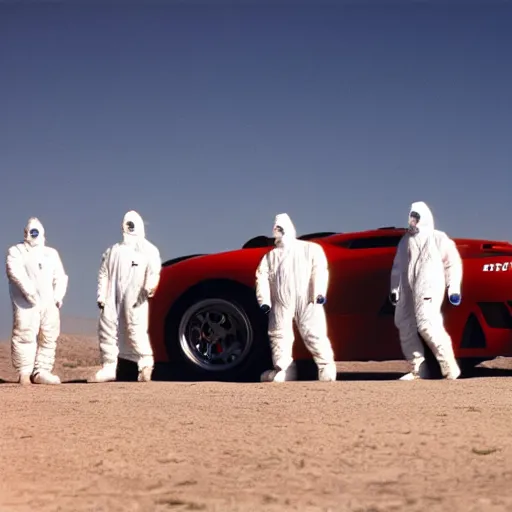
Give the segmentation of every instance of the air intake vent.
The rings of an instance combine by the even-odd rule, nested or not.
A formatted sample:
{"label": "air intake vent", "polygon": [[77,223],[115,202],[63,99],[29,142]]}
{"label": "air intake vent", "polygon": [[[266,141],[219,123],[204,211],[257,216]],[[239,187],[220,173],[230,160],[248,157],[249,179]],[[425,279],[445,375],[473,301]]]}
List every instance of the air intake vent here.
{"label": "air intake vent", "polygon": [[[245,243],[242,247],[242,249],[260,248],[267,247],[274,247],[274,238],[265,236],[266,235],[261,235],[251,239]],[[335,232],[316,232],[302,235],[297,238],[303,240],[309,240],[323,238],[334,235],[339,234]]]}
{"label": "air intake vent", "polygon": [[469,317],[463,332],[461,344],[461,349],[469,349],[486,348],[486,340],[485,335],[481,326],[476,316],[472,313]]}
{"label": "air intake vent", "polygon": [[501,302],[479,302],[478,304],[483,314],[485,321],[491,328],[506,329],[512,329],[512,316],[506,304]]}
{"label": "air intake vent", "polygon": [[365,238],[357,238],[349,242],[347,247],[352,250],[357,249],[373,249],[380,248],[397,247],[403,235],[395,235],[393,236],[376,236]]}

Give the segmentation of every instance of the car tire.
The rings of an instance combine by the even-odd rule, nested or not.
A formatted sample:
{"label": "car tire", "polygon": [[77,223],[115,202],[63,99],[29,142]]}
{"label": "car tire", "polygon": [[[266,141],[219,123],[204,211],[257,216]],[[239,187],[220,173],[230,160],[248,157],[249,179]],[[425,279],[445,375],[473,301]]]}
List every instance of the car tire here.
{"label": "car tire", "polygon": [[[216,286],[203,286],[184,297],[169,313],[166,324],[166,345],[170,361],[169,376],[170,380],[193,381],[215,381],[248,382],[258,381],[262,372],[271,367],[271,355],[267,332],[267,318],[259,309],[253,290],[234,284],[223,284]],[[231,337],[223,346],[227,349],[215,354],[215,359],[209,359],[204,353],[204,349],[215,350],[221,345],[202,341],[204,335],[216,329],[212,336]],[[218,362],[224,357],[230,357],[230,361]],[[226,355],[234,349],[231,356]]]}
{"label": "car tire", "polygon": [[459,367],[461,371],[461,375],[460,378],[468,378],[476,376],[478,374],[478,370],[477,366],[487,360],[484,358],[458,358],[457,360]]}
{"label": "car tire", "polygon": [[[461,374],[459,378],[468,378],[476,375],[478,372],[477,366],[486,360],[481,358],[457,358],[457,362],[461,371]],[[443,379],[439,364],[437,361],[430,348],[425,344],[425,357],[430,379]]]}
{"label": "car tire", "polygon": [[128,360],[123,358],[118,358],[117,362],[116,373],[116,382],[137,382],[138,378],[138,367],[137,363]]}

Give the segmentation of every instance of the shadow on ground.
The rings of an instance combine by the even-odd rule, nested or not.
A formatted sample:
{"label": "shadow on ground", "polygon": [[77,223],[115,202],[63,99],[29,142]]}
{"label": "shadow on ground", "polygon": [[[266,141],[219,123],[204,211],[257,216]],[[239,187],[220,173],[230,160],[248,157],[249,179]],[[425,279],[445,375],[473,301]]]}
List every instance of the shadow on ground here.
{"label": "shadow on ground", "polygon": [[[337,377],[337,381],[392,381],[397,380],[405,374],[402,372],[388,372],[384,371],[372,372],[338,372]],[[495,378],[512,377],[512,369],[491,368],[483,367],[477,367],[470,371],[466,371],[461,377],[461,379],[490,378]],[[153,375],[153,381],[168,382],[200,382],[202,379],[188,377],[185,375],[180,375],[175,372],[160,370]],[[299,372],[299,381],[315,381],[317,379],[314,367],[312,371],[305,371]],[[118,382],[134,382],[138,379],[136,375],[125,375],[119,377]],[[79,379],[67,380],[63,379],[63,384],[87,384],[87,379]],[[15,384],[16,380],[6,380],[0,377],[0,385],[5,384]],[[249,379],[233,379],[234,383],[251,382]],[[208,382],[225,382],[226,380],[209,378]],[[440,376],[434,376],[431,380],[437,380],[441,378]]]}
{"label": "shadow on ground", "polygon": [[[407,366],[403,361],[366,362],[343,362],[338,365],[337,381],[392,381],[397,380],[405,374]],[[260,370],[253,369],[251,373],[247,372],[235,377],[228,375],[216,377],[212,372],[203,375],[191,372],[188,366],[181,364],[156,364],[152,379],[156,381],[179,382],[199,382],[203,381],[218,382],[249,383],[259,382]],[[484,366],[464,367],[461,379],[495,378],[512,377],[512,367],[509,360],[508,364],[498,360],[488,363],[484,363]],[[86,362],[81,368],[69,367],[57,368],[57,373],[65,384],[87,384],[86,375],[94,371],[94,367],[89,367]],[[136,382],[138,375],[137,364],[120,358],[118,362],[117,381],[122,382]],[[316,365],[313,360],[296,361],[299,381],[316,381],[318,377]],[[437,362],[431,353],[427,352],[426,357],[431,379],[441,379],[441,373]],[[0,380],[0,384],[16,384],[16,379],[12,372],[7,371]],[[4,372],[4,366],[0,371]]]}

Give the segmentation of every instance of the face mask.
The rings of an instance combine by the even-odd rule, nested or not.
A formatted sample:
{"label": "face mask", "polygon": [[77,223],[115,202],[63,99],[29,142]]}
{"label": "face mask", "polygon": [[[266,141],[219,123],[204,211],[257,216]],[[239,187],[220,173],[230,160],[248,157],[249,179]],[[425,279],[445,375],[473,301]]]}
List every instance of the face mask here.
{"label": "face mask", "polygon": [[418,224],[420,220],[420,215],[416,212],[411,212],[409,219],[409,222],[408,229],[410,233],[415,234],[419,232]]}
{"label": "face mask", "polygon": [[273,235],[276,241],[281,241],[284,235],[284,231],[282,227],[280,226],[275,226],[273,230]]}
{"label": "face mask", "polygon": [[135,226],[133,222],[132,221],[128,221],[127,223],[126,221],[126,226],[129,233],[133,233],[135,230]]}

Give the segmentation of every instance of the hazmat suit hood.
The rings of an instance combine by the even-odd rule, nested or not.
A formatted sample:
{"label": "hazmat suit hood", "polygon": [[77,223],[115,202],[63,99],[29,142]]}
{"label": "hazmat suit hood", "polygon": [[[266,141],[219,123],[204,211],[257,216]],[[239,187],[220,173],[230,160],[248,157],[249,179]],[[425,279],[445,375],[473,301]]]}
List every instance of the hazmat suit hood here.
{"label": "hazmat suit hood", "polygon": [[133,243],[141,239],[145,239],[145,232],[144,223],[142,218],[137,212],[132,210],[126,213],[123,219],[122,226],[123,239],[125,243]]}
{"label": "hazmat suit hood", "polygon": [[409,213],[409,218],[413,212],[419,214],[419,219],[416,224],[415,229],[411,230],[412,233],[420,233],[423,235],[428,235],[433,233],[435,228],[434,223],[434,218],[432,213],[430,209],[425,202],[421,201],[412,203]]}
{"label": "hazmat suit hood", "polygon": [[32,247],[41,246],[45,246],[45,231],[43,226],[41,222],[35,217],[31,217],[28,221],[26,226],[24,230],[24,241]]}
{"label": "hazmat suit hood", "polygon": [[290,218],[288,214],[282,213],[283,214],[278,214],[275,218],[273,229],[273,234],[275,238],[275,244],[279,246],[287,245],[290,242],[296,239],[296,231],[295,227]]}

